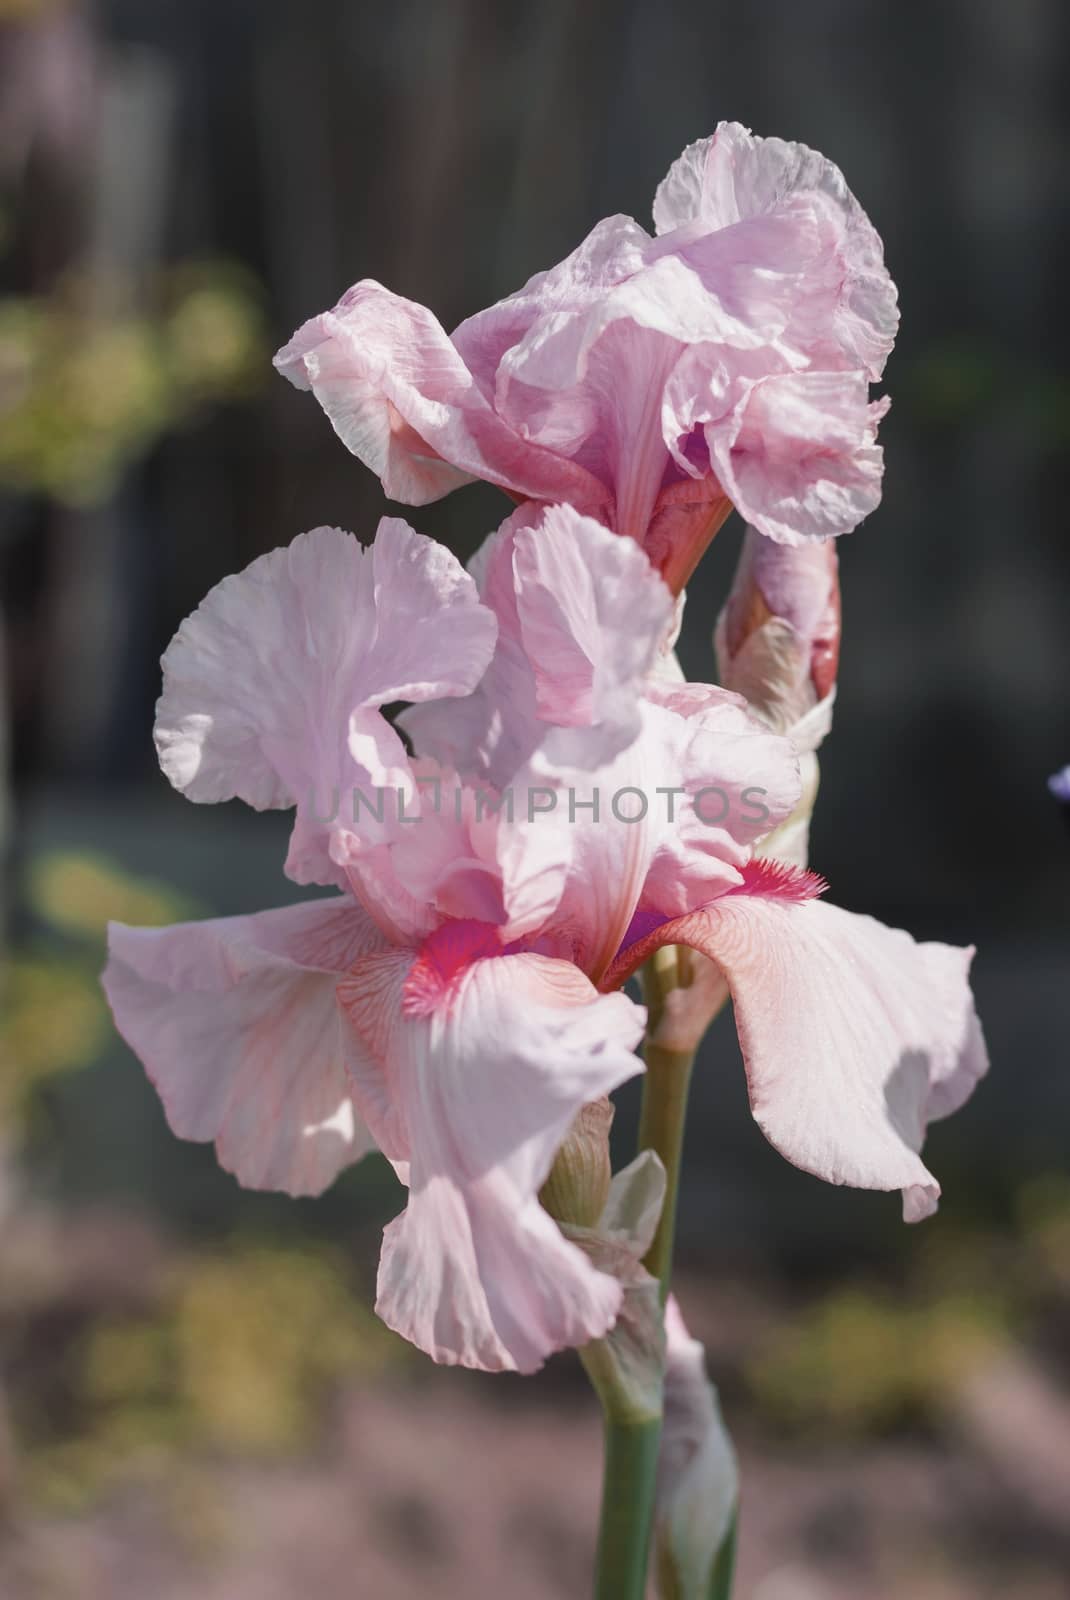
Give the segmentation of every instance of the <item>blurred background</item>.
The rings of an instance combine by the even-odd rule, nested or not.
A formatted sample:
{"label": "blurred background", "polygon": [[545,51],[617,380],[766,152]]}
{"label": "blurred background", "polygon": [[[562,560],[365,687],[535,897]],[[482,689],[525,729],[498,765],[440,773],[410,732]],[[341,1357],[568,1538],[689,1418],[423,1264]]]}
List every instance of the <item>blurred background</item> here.
{"label": "blurred background", "polygon": [[[286,819],[183,803],[156,772],[150,734],[161,649],[212,583],[304,529],[328,521],[369,537],[386,506],[377,483],[338,443],[315,403],[272,375],[269,356],[300,322],[366,275],[432,307],[448,327],[566,255],[599,217],[621,210],[648,224],[654,185],[683,146],[727,118],[813,145],[837,160],[880,230],[901,292],[902,336],[889,368],[884,505],[841,550],[846,625],[835,730],[825,749],[812,857],[840,902],[928,936],[978,944],[976,987],[994,1067],[972,1104],[929,1139],[946,1200],[934,1222],[904,1230],[895,1198],[830,1190],[779,1161],[750,1122],[731,1022],[715,1026],[698,1072],[684,1186],[678,1293],[706,1344],[745,1470],[738,1600],[1050,1600],[1070,1594],[1070,1091],[1067,917],[1070,839],[1044,778],[1070,758],[1070,568],[1066,553],[1067,8],[1058,0],[947,0],[912,10],[889,0],[545,0],[538,6],[259,0],[0,0],[0,713],[4,971],[0,1082],[0,1595],[5,1600],[206,1600],[491,1595],[543,1600],[586,1593],[598,1494],[599,1421],[571,1357],[529,1382],[434,1371],[385,1332],[370,1313],[380,1230],[402,1199],[386,1164],[369,1159],[315,1203],[242,1193],[203,1148],[174,1141],[139,1067],[114,1036],[96,984],[107,917],[145,923],[267,907],[297,896],[282,875]],[[712,676],[711,630],[741,534],[730,522],[692,583],[681,652],[690,677]],[[466,556],[507,510],[483,485],[413,515]],[[636,1102],[623,1095],[616,1129],[626,1159]]]}

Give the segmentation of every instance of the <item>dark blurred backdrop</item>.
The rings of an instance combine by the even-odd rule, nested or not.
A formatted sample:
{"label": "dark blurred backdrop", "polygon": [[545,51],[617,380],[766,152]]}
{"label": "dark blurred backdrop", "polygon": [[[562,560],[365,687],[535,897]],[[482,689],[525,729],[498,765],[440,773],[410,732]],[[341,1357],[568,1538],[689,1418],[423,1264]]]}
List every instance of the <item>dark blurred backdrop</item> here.
{"label": "dark blurred backdrop", "polygon": [[[150,736],[160,654],[182,618],[223,575],[324,521],[369,537],[387,506],[375,479],[341,447],[315,403],[272,374],[269,356],[297,324],[365,275],[433,308],[447,328],[564,256],[600,217],[621,210],[647,225],[655,185],[679,150],[726,118],[815,146],[838,162],[883,236],[904,319],[887,377],[885,501],[841,550],[845,632],[835,730],[825,746],[812,856],[840,902],[931,937],[977,942],[976,986],[994,1069],[969,1109],[930,1137],[946,1206],[927,1231],[903,1234],[892,1198],[829,1190],[780,1163],[750,1124],[730,1024],[716,1026],[699,1072],[684,1191],[681,1260],[718,1375],[754,1458],[755,1498],[782,1509],[744,1545],[743,1600],[965,1595],[1058,1595],[1068,1508],[1044,1487],[1070,1432],[1058,1334],[1068,1326],[1070,1088],[1067,919],[1070,839],[1044,779],[1070,758],[1067,504],[1067,8],[1057,0],[947,0],[917,8],[885,0],[613,0],[508,4],[251,0],[0,0],[0,561],[3,573],[6,912],[0,1354],[8,1372],[10,1551],[0,1594],[36,1595],[71,1566],[77,1594],[274,1595],[275,1575],[214,1544],[198,1463],[220,1452],[265,1521],[262,1451],[295,1475],[287,1506],[310,1489],[323,1394],[375,1410],[367,1438],[405,1437],[410,1368],[365,1319],[380,1225],[399,1205],[391,1177],[369,1162],[314,1205],[243,1196],[202,1150],[174,1142],[135,1063],[111,1037],[94,985],[103,922],[258,909],[296,896],[280,874],[285,824],[237,808],[189,808],[156,772]],[[582,1593],[589,1535],[514,1469],[515,1504],[470,1547],[443,1534],[440,1479],[417,1488],[400,1458],[393,1506],[315,1568],[323,1595],[498,1592],[490,1549],[508,1552],[515,1595]],[[434,1395],[448,1473],[493,1404],[511,1400],[485,1449],[513,1462],[531,1418],[514,1391],[460,1380]],[[261,1438],[256,1395],[220,1430],[214,1383],[247,1385],[265,1334],[299,1299],[313,1322],[266,1367],[290,1411]],[[711,629],[739,544],[733,518],[692,583],[680,652],[689,677],[712,676]],[[508,510],[503,497],[480,485],[409,516],[467,556]],[[805,1427],[841,1442],[824,1499],[800,1506]],[[357,1448],[333,1435],[349,1510],[368,1495]],[[201,1337],[222,1352],[200,1380],[174,1355]],[[977,1347],[1003,1379],[947,1385]],[[160,1533],[160,1483],[195,1507]],[[307,1366],[322,1326],[336,1327],[335,1357]],[[348,1561],[375,1558],[370,1587],[347,1588]],[[289,1552],[316,1544],[312,1515],[287,1533]],[[623,1152],[635,1112],[626,1095],[617,1122]],[[298,1558],[279,1595],[311,1579]]]}

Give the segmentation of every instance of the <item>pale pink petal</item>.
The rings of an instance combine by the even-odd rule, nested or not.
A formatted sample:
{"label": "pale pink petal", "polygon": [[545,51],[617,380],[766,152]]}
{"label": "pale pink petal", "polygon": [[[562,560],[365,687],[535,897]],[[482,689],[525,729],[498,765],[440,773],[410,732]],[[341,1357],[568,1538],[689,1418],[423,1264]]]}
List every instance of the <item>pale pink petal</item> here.
{"label": "pale pink petal", "polygon": [[809,197],[823,204],[830,225],[836,229],[841,282],[836,311],[837,337],[850,365],[863,365],[874,379],[879,377],[895,337],[898,321],[895,289],[884,265],[881,241],[836,166],[805,145],[755,136],[737,123],[721,123],[713,136],[690,145],[676,161],[658,189],[654,206],[654,219],[659,236],[698,223],[713,231],[771,215],[796,198]]}
{"label": "pale pink petal", "polygon": [[593,486],[583,471],[532,444],[500,418],[438,321],[424,307],[395,295],[370,279],[355,284],[332,311],[311,319],[275,357],[275,366],[298,387],[312,390],[344,444],[380,477],[388,496],[412,505],[436,499],[472,477],[484,478],[527,498],[589,500]]}
{"label": "pale pink petal", "polygon": [[612,961],[638,909],[664,917],[678,915],[739,884],[754,841],[790,814],[799,795],[798,765],[791,745],[750,718],[740,698],[706,686],[650,683],[641,709],[642,729],[638,738],[612,761],[592,772],[570,767],[557,757],[556,735],[514,780],[514,819],[499,821],[496,844],[512,938],[539,930],[597,980]]}
{"label": "pale pink petal", "polygon": [[552,1352],[603,1335],[618,1315],[621,1285],[593,1268],[581,1250],[565,1240],[536,1197],[578,1109],[641,1070],[633,1051],[641,1035],[644,1013],[623,996],[601,997],[574,967],[533,954],[486,958],[484,945],[450,944],[445,934],[416,961],[402,955],[368,958],[340,987],[340,1001],[364,1048],[354,1080],[354,1097],[387,1154],[410,1163],[407,1210],[385,1230],[376,1309],[388,1324],[440,1363],[534,1372]]}
{"label": "pale pink petal", "polygon": [[461,323],[450,337],[487,397],[494,397],[499,367],[508,352],[520,343],[534,325],[547,313],[565,314],[583,310],[641,268],[651,237],[630,217],[618,215],[601,220],[569,256],[551,269],[535,274],[521,289]]}
{"label": "pale pink petal", "polygon": [[579,312],[548,312],[503,359],[498,373],[496,399],[499,410],[530,438],[581,463],[604,485],[614,530],[643,541],[668,470],[680,427],[674,423],[666,440],[663,418],[666,389],[688,344],[700,340],[705,348],[732,345],[745,350],[762,347],[764,333],[741,315],[730,314],[684,262],[666,255]]}
{"label": "pale pink petal", "polygon": [[543,721],[559,727],[611,730],[613,744],[629,743],[639,727],[635,705],[637,690],[651,672],[673,617],[673,598],[638,547],[564,506],[548,508],[538,527],[519,530],[515,537],[513,560],[521,638],[535,677],[537,714]]}
{"label": "pale pink petal", "polygon": [[408,766],[404,747],[376,708],[399,698],[424,699],[469,693],[491,657],[496,631],[495,618],[478,601],[475,585],[450,553],[395,519],[383,519],[370,550],[339,529],[320,528],[261,558],[216,586],[179,630],[163,658],[163,692],[157,708],[156,742],[162,768],[172,783],[192,800],[210,802],[237,797],[256,808],[301,807],[287,869],[298,881],[339,882],[326,850],[334,817],[350,814],[353,789],[391,780]]}
{"label": "pale pink petal", "polygon": [[544,732],[536,707],[534,675],[523,644],[517,604],[513,550],[517,530],[540,523],[545,509],[530,500],[515,510],[483,544],[468,564],[484,604],[492,610],[498,622],[497,644],[491,664],[476,690],[465,698],[434,707],[415,706],[403,712],[398,720],[419,754],[496,785],[505,784]]}
{"label": "pale pink petal", "polygon": [[705,425],[706,438],[719,479],[739,512],[763,534],[786,545],[824,539],[849,532],[880,503],[883,454],[875,442],[877,425],[888,402],[867,403],[867,384],[862,373],[831,373],[814,371],[767,378],[754,385],[730,417]]}
{"label": "pale pink petal", "polygon": [[820,901],[778,898],[730,893],[693,915],[667,923],[631,948],[611,976],[620,979],[660,943],[688,943],[720,964],[732,993],[754,1117],[772,1144],[794,1164],[830,1182],[874,1189],[903,1189],[906,1220],[914,1220],[935,1210],[940,1188],[919,1157],[927,1123],[961,1106],[987,1068],[987,1058],[966,975],[973,951],[913,941],[908,934]]}
{"label": "pale pink petal", "polygon": [[382,518],[369,553],[376,606],[376,633],[367,643],[363,669],[367,686],[363,705],[372,706],[399,700],[429,700],[469,693],[485,671],[493,652],[497,629],[492,613],[478,601],[477,587],[450,550],[433,540],[416,533],[400,518]]}
{"label": "pale pink petal", "polygon": [[335,859],[344,865],[351,888],[392,942],[403,945],[419,942],[445,918],[464,918],[497,925],[506,922],[498,865],[493,848],[493,832],[480,824],[497,800],[492,791],[463,783],[453,771],[423,757],[412,763],[411,793],[377,796],[382,822],[372,831],[364,827],[339,829],[331,839]]}
{"label": "pale pink petal", "polygon": [[109,925],[109,960],[102,980],[120,1033],[141,1059],[162,1100],[170,1127],[181,1138],[215,1143],[220,1163],[248,1188],[282,1189],[294,1195],[317,1194],[374,1144],[353,1103],[344,1062],[358,1048],[340,1023],[335,998],[337,975],[384,942],[373,924],[352,900],[334,897],[263,913],[154,929]]}
{"label": "pale pink petal", "polygon": [[498,643],[493,662],[473,695],[449,707],[418,708],[403,715],[402,724],[421,750],[503,788],[555,728],[582,730],[574,739],[555,743],[556,759],[578,766],[598,766],[630,743],[638,730],[638,692],[656,663],[673,618],[673,598],[638,547],[567,506],[542,507],[529,503],[513,514],[483,548],[473,566],[479,578],[482,599],[498,618]]}

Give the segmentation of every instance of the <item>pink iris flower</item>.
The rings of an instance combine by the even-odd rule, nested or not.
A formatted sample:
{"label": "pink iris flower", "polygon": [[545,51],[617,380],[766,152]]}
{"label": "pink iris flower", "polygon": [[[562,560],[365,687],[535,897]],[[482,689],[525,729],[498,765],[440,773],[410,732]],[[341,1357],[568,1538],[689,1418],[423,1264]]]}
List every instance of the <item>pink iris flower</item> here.
{"label": "pink iris flower", "polygon": [[674,593],[682,589],[705,547],[734,505],[761,534],[792,545],[850,532],[879,502],[883,466],[875,431],[888,402],[869,402],[868,386],[880,376],[897,328],[896,296],[878,236],[835,165],[803,145],[756,137],[736,123],[722,123],[713,136],[686,148],[656,191],[653,237],[628,216],[606,218],[567,259],[447,334],[431,312],[368,279],[353,285],[335,308],[306,322],[276,357],[276,365],[297,387],[312,389],[346,446],[377,473],[391,499],[423,504],[476,477],[498,484],[519,501],[566,502],[639,541]]}
{"label": "pink iris flower", "polygon": [[[619,1314],[622,1286],[563,1236],[536,1198],[577,1111],[636,1073],[644,1013],[619,988],[658,943],[689,943],[720,964],[732,992],[755,1117],[787,1158],[833,1182],[902,1190],[908,1218],[932,1210],[939,1188],[918,1155],[928,1121],[960,1105],[986,1064],[966,978],[970,952],[925,944],[818,900],[822,881],[799,869],[756,859],[754,845],[798,804],[799,768],[791,743],[754,719],[734,693],[650,678],[674,615],[671,594],[638,547],[570,508],[523,506],[488,542],[467,575],[444,549],[385,518],[370,550],[337,529],[316,529],[220,583],[184,624],[166,653],[155,737],[166,776],[191,799],[296,808],[287,873],[342,892],[276,911],[154,930],[112,925],[105,984],[120,1031],[144,1062],[177,1135],[215,1142],[220,1161],[246,1185],[313,1194],[375,1145],[409,1188],[406,1209],[385,1230],[376,1307],[385,1321],[440,1362],[532,1372],[554,1350],[604,1335]],[[415,756],[380,712],[400,698]]]}

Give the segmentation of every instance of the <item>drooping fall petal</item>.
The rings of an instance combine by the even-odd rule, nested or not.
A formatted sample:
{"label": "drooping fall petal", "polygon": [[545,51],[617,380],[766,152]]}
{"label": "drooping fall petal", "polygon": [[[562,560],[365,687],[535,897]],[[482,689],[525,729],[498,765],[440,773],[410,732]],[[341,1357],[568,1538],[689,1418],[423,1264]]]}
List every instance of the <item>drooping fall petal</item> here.
{"label": "drooping fall petal", "polygon": [[317,1194],[374,1144],[354,1104],[343,1060],[356,1048],[340,1020],[335,1002],[336,977],[360,956],[383,947],[378,931],[353,900],[333,897],[257,914],[157,928],[109,927],[109,960],[102,979],[119,1031],[143,1063],[162,1100],[170,1127],[180,1138],[215,1142],[219,1163],[249,1188],[281,1189],[295,1195]]}
{"label": "drooping fall petal", "polygon": [[385,1322],[441,1363],[534,1372],[553,1351],[603,1335],[619,1311],[621,1288],[567,1241],[536,1198],[579,1107],[608,1092],[641,1069],[633,1050],[642,1034],[643,1012],[624,996],[601,997],[575,967],[533,954],[485,956],[456,967],[478,948],[462,930],[413,957],[400,954],[361,960],[339,989],[340,1004],[363,1046],[353,1083],[355,1099],[386,1154],[409,1165],[408,1207],[385,1231],[376,1307]]}
{"label": "drooping fall petal", "polygon": [[629,948],[610,977],[620,979],[661,943],[689,944],[720,965],[731,991],[753,1114],[769,1141],[793,1164],[830,1182],[874,1189],[903,1189],[905,1220],[915,1221],[935,1211],[940,1189],[919,1155],[928,1123],[960,1107],[987,1069],[987,1058],[967,979],[972,950],[914,941],[907,933],[814,899],[794,898],[790,868],[782,889],[762,894],[728,894],[703,909],[665,924]]}

